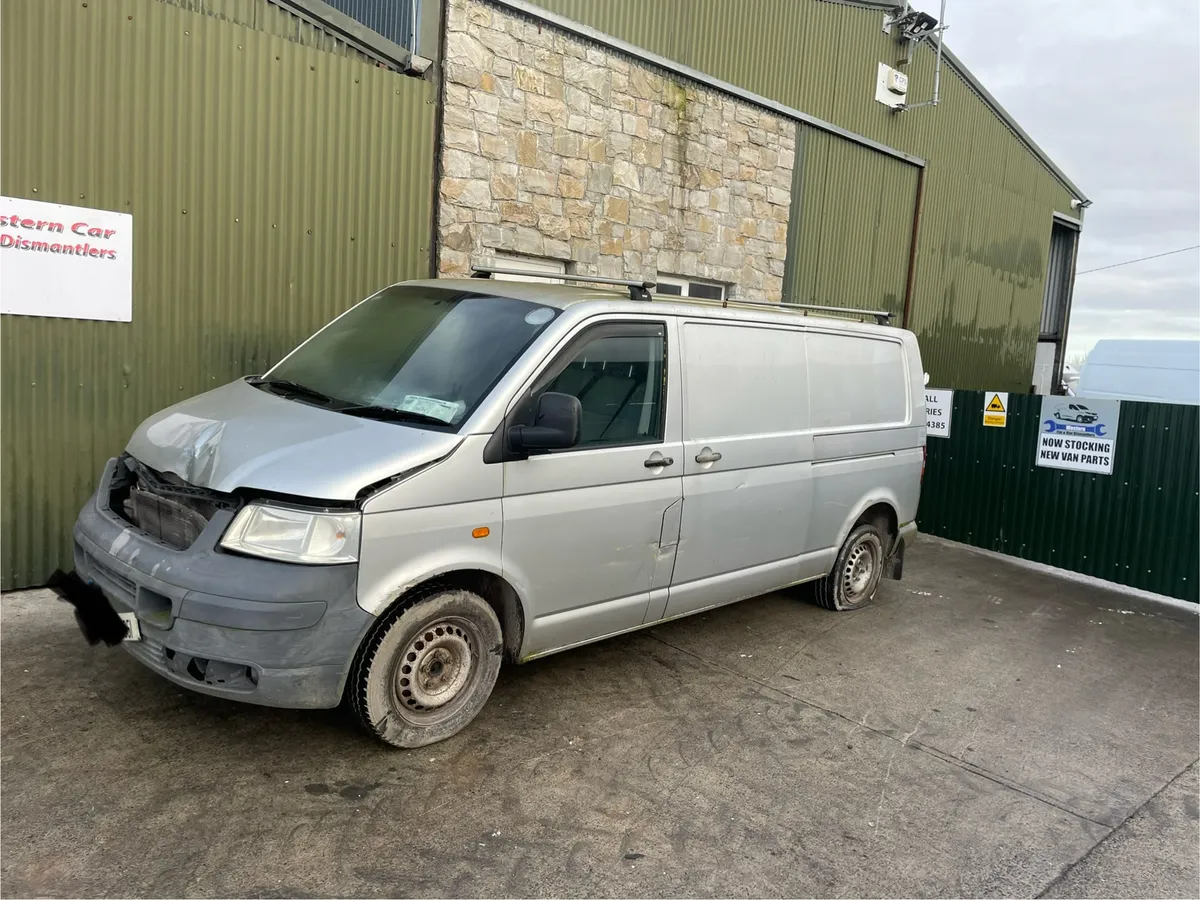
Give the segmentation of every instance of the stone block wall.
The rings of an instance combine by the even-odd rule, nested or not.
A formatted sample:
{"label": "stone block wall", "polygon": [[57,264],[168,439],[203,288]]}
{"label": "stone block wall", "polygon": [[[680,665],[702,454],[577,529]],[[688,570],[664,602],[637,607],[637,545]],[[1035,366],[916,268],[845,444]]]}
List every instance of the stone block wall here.
{"label": "stone block wall", "polygon": [[572,273],[655,279],[659,274],[701,278],[728,284],[732,298],[781,301],[795,150],[795,124],[733,97],[681,80],[583,40],[478,0],[450,0],[444,57],[445,85],[438,218],[440,274],[467,275],[471,264],[489,262],[496,251],[564,260]]}

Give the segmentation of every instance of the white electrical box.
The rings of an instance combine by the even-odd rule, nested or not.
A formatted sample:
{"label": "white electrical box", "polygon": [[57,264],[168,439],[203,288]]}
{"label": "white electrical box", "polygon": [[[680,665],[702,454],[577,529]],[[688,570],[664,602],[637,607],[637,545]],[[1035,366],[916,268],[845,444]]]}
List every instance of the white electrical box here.
{"label": "white electrical box", "polygon": [[904,105],[907,96],[908,84],[908,76],[904,73],[890,67],[883,63],[878,63],[875,97],[876,101],[893,108]]}

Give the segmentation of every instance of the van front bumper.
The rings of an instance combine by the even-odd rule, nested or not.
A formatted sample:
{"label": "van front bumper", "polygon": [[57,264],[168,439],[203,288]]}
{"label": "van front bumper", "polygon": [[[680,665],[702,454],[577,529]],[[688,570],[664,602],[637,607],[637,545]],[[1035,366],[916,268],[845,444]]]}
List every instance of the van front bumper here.
{"label": "van front bumper", "polygon": [[113,513],[107,506],[116,460],[109,461],[96,494],[83,508],[74,527],[75,570],[84,581],[99,587],[117,613],[136,613],[143,639],[121,644],[138,661],[178,685],[211,695],[269,706],[295,708],[330,708],[339,705],[354,652],[374,619],[357,604],[357,565],[302,566],[220,552],[216,545],[232,518],[230,511],[219,511],[189,549],[180,551],[153,539]]}

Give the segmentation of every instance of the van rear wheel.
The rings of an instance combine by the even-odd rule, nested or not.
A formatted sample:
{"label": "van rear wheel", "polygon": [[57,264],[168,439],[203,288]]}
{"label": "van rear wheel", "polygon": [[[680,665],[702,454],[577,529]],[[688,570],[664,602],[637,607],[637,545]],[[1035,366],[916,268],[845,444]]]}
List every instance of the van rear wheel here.
{"label": "van rear wheel", "polygon": [[485,704],[497,680],[503,652],[502,628],[493,609],[478,595],[463,589],[438,589],[376,624],[357,656],[348,687],[352,707],[361,724],[379,739],[398,748],[418,748],[451,737],[471,722]]}
{"label": "van rear wheel", "polygon": [[816,584],[815,596],[819,603],[827,609],[840,611],[858,609],[870,602],[877,588],[883,569],[887,538],[875,523],[863,523],[853,529],[839,552],[833,569],[830,574]]}

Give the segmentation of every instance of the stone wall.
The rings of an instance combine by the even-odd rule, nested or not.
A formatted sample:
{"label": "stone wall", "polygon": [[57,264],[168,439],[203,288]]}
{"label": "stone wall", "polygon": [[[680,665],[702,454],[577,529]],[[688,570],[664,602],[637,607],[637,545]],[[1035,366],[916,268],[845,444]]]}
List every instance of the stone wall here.
{"label": "stone wall", "polygon": [[459,276],[499,251],[565,260],[570,272],[615,277],[689,276],[727,283],[734,298],[781,301],[795,142],[795,123],[726,95],[677,79],[600,47],[477,0],[450,0],[447,18],[441,184],[439,188],[439,272]]}

